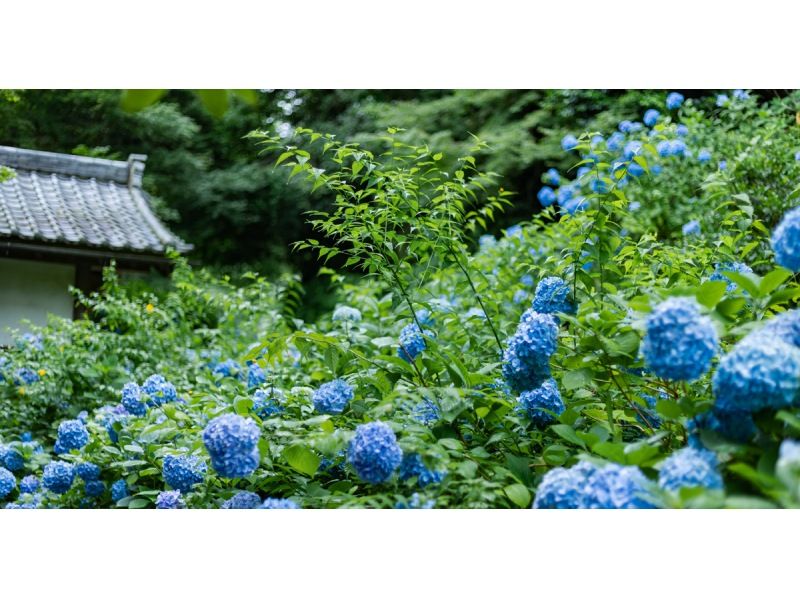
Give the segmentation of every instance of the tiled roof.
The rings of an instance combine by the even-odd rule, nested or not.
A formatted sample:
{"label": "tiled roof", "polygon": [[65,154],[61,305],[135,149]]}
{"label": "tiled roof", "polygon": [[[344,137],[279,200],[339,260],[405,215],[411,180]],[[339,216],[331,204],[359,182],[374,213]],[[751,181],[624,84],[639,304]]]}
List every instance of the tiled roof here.
{"label": "tiled roof", "polygon": [[149,196],[140,188],[146,156],[134,154],[126,162],[22,149],[0,146],[0,165],[10,168],[16,175],[0,184],[0,237],[123,251],[163,254],[168,246],[183,252],[192,248],[165,227],[150,209]]}

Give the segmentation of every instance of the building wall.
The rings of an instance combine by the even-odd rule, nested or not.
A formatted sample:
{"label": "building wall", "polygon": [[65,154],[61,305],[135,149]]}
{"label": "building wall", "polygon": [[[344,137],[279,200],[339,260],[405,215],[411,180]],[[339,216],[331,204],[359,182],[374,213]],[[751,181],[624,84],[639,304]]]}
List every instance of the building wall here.
{"label": "building wall", "polygon": [[75,266],[70,264],[51,263],[37,261],[0,258],[0,345],[11,343],[12,339],[8,328],[26,329],[21,323],[25,318],[35,324],[46,324],[48,313],[71,319],[73,312],[73,300],[68,291],[68,287],[75,284]]}

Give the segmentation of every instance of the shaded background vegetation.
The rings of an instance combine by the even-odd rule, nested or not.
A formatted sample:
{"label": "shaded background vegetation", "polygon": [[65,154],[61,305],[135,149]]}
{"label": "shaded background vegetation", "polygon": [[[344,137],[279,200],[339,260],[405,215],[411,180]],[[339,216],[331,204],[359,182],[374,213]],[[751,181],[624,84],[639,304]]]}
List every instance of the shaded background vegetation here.
{"label": "shaded background vegetation", "polygon": [[[490,144],[479,167],[501,174],[505,188],[514,191],[513,204],[495,224],[495,231],[531,215],[540,208],[535,195],[541,184],[541,175],[549,166],[570,166],[559,145],[562,134],[586,129],[611,131],[621,119],[639,119],[646,108],[662,104],[662,91],[580,90],[260,90],[250,104],[235,96],[220,119],[211,115],[195,93],[178,90],[165,93],[157,103],[135,112],[123,110],[117,90],[22,90],[0,94],[0,144],[43,150],[125,159],[130,152],[149,154],[144,185],[153,197],[157,212],[180,234],[196,246],[192,259],[205,265],[236,270],[251,268],[267,273],[290,269],[301,272],[306,288],[313,288],[319,265],[310,253],[290,251],[290,243],[314,235],[305,222],[304,211],[324,208],[332,199],[321,190],[311,196],[305,186],[287,182],[286,173],[273,169],[268,159],[261,159],[253,142],[243,137],[254,128],[273,127],[288,135],[294,126],[306,127],[367,143],[389,126],[405,128],[404,137],[415,143],[429,143],[452,160],[473,145],[473,134]],[[707,91],[683,91],[687,97],[708,96]]]}

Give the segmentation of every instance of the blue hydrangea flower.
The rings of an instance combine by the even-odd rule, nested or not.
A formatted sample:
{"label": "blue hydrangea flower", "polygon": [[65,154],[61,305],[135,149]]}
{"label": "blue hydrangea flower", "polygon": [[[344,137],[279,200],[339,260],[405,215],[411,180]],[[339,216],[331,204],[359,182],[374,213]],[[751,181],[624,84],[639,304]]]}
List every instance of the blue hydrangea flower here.
{"label": "blue hydrangea flower", "polygon": [[560,467],[552,469],[546,473],[539,486],[532,506],[537,509],[575,509],[582,508],[584,503],[584,491],[588,478],[595,473],[597,468],[588,462],[581,462],[571,468],[564,468]]}
{"label": "blue hydrangea flower", "polygon": [[689,130],[687,126],[683,124],[679,124],[676,128],[676,134],[683,137],[687,136],[689,132]]}
{"label": "blue hydrangea flower", "polygon": [[588,486],[584,508],[601,509],[632,509],[651,508],[655,507],[653,496],[648,487],[649,483],[647,479],[636,466],[622,466],[615,464],[609,464],[598,470],[596,474],[588,478]]}
{"label": "blue hydrangea flower", "polygon": [[657,306],[646,320],[646,331],[642,347],[642,351],[647,367],[660,377],[670,380],[682,380],[691,381],[698,378],[709,369],[711,361],[717,351],[718,339],[716,331],[710,318],[701,314],[697,303],[693,298],[675,297],[666,300]]}
{"label": "blue hydrangea flower", "polygon": [[718,167],[720,171],[726,171],[727,169],[727,162],[726,160],[722,160],[718,162]]}
{"label": "blue hydrangea flower", "polygon": [[251,411],[263,419],[267,419],[284,411],[282,404],[285,400],[285,395],[280,389],[272,388],[267,389],[260,389],[256,390],[253,396],[253,405]]}
{"label": "blue hydrangea flower", "polygon": [[261,505],[262,501],[258,494],[248,491],[240,491],[232,497],[225,501],[222,505],[221,509],[258,509]]}
{"label": "blue hydrangea flower", "polygon": [[542,429],[555,422],[555,418],[550,412],[559,415],[566,409],[561,397],[555,380],[551,378],[546,380],[538,387],[521,393],[518,399],[518,410],[531,421],[536,428]]}
{"label": "blue hydrangea flower", "polygon": [[700,223],[696,220],[691,220],[682,226],[682,233],[684,237],[693,236],[699,236],[702,232]]}
{"label": "blue hydrangea flower", "polygon": [[266,373],[262,367],[256,362],[248,363],[248,388],[253,389],[267,382],[267,378]]}
{"label": "blue hydrangea flower", "polygon": [[632,122],[629,120],[623,120],[618,124],[618,128],[621,133],[627,133],[631,132],[632,126]]}
{"label": "blue hydrangea flower", "polygon": [[716,97],[716,106],[719,107],[723,107],[727,105],[729,103],[730,99],[727,94],[718,94]]}
{"label": "blue hydrangea flower", "polygon": [[742,340],[727,354],[722,358],[713,378],[713,389],[717,407],[724,410],[741,410],[753,412],[768,408],[777,409],[789,406],[795,401],[800,391],[800,350],[775,337],[757,333]]}
{"label": "blue hydrangea flower", "polygon": [[89,439],[88,431],[81,420],[66,420],[59,425],[58,430],[57,443],[64,452],[74,449],[80,449],[88,443]]}
{"label": "blue hydrangea flower", "polygon": [[669,142],[669,149],[670,155],[675,156],[682,156],[686,155],[687,151],[686,143],[679,139],[676,139]]}
{"label": "blue hydrangea flower", "polygon": [[624,142],[625,137],[622,133],[618,132],[614,132],[609,138],[606,144],[607,150],[614,152],[619,150]]}
{"label": "blue hydrangea flower", "polygon": [[24,442],[31,442],[32,440],[32,433],[30,432],[25,432],[20,435],[20,440]]}
{"label": "blue hydrangea flower", "polygon": [[649,127],[653,127],[657,122],[659,118],[660,112],[654,109],[650,109],[645,112],[643,119],[644,124]]}
{"label": "blue hydrangea flower", "polygon": [[730,263],[719,264],[716,266],[714,271],[708,279],[712,281],[727,281],[726,292],[730,293],[735,291],[737,288],[737,284],[729,279],[725,274],[726,272],[745,273],[751,273],[754,271],[748,265],[740,262],[728,262]]}
{"label": "blue hydrangea flower", "polygon": [[10,471],[3,467],[0,467],[0,499],[4,498],[12,492],[13,492],[17,485],[15,476]]}
{"label": "blue hydrangea flower", "polygon": [[523,289],[518,289],[514,294],[512,299],[515,304],[519,304],[523,302],[527,299],[528,295],[527,291]]}
{"label": "blue hydrangea flower", "polygon": [[88,462],[82,462],[75,466],[75,472],[83,481],[93,481],[98,480],[101,473],[101,468],[96,464]]}
{"label": "blue hydrangea flower", "polygon": [[115,503],[130,495],[129,494],[127,483],[125,479],[120,479],[112,484],[111,491],[112,499]]}
{"label": "blue hydrangea flower", "polygon": [[241,367],[238,362],[232,359],[227,359],[216,364],[212,371],[215,375],[219,375],[225,377],[231,377],[238,378],[241,372]]}
{"label": "blue hydrangea flower", "polygon": [[656,151],[660,157],[669,157],[671,154],[671,143],[667,140],[662,140],[656,144]]}
{"label": "blue hydrangea flower", "polygon": [[800,310],[795,309],[780,314],[768,320],[766,323],[756,334],[763,334],[767,336],[777,338],[793,346],[800,348]]}
{"label": "blue hydrangea flower", "polygon": [[750,97],[748,92],[744,90],[740,89],[737,89],[733,91],[732,95],[734,99],[741,101],[747,100]]}
{"label": "blue hydrangea flower", "polygon": [[627,166],[627,174],[635,178],[642,176],[645,172],[644,167],[632,160]]}
{"label": "blue hydrangea flower", "polygon": [[551,168],[546,171],[543,180],[547,185],[556,186],[560,184],[561,180],[561,176],[557,169]]}
{"label": "blue hydrangea flower", "polygon": [[506,382],[514,391],[519,392],[539,386],[542,382],[550,376],[549,358],[556,352],[558,329],[555,319],[550,314],[541,314],[530,308],[523,315],[515,333],[509,340],[503,355],[502,373]]}
{"label": "blue hydrangea flower", "polygon": [[430,499],[424,502],[423,502],[419,494],[415,492],[412,495],[409,500],[402,499],[397,502],[394,507],[396,509],[432,509],[435,505],[435,499]]}
{"label": "blue hydrangea flower", "polygon": [[641,205],[641,203],[637,201],[631,201],[628,207],[629,211],[634,212],[640,209]]}
{"label": "blue hydrangea flower", "polygon": [[587,209],[589,204],[583,196],[577,196],[563,203],[562,207],[568,214],[573,215],[580,211]]}
{"label": "blue hydrangea flower", "polygon": [[28,475],[21,480],[19,485],[20,493],[26,493],[33,494],[39,489],[40,485],[39,479],[34,475]]}
{"label": "blue hydrangea flower", "polygon": [[259,508],[264,509],[300,509],[299,505],[291,499],[267,498],[263,502]]}
{"label": "blue hydrangea flower", "polygon": [[149,399],[146,403],[151,406],[157,406],[176,401],[178,397],[175,387],[170,383],[161,375],[152,375],[145,380],[141,387],[141,392],[145,394]]}
{"label": "blue hydrangea flower", "polygon": [[257,446],[260,435],[260,431],[257,425],[252,420],[233,414],[226,414],[211,420],[203,432],[203,441],[210,456],[213,468],[221,477],[232,478],[244,477],[254,472],[260,461],[260,454]]}
{"label": "blue hydrangea flower", "polygon": [[537,198],[540,203],[542,207],[547,207],[551,205],[556,201],[557,197],[555,191],[551,187],[547,186],[543,186],[537,193]]}
{"label": "blue hydrangea flower", "polygon": [[400,481],[405,481],[416,477],[418,485],[423,488],[431,484],[440,483],[446,475],[446,471],[428,469],[425,464],[421,456],[417,453],[408,453],[410,454],[404,455],[400,464],[398,473]]}
{"label": "blue hydrangea flower", "polygon": [[355,323],[362,321],[362,314],[358,309],[347,306],[339,306],[333,311],[332,321],[339,321]]}
{"label": "blue hydrangea flower", "polygon": [[182,509],[186,506],[179,490],[174,490],[172,491],[163,491],[159,493],[156,499],[156,509]]}
{"label": "blue hydrangea flower", "polygon": [[578,143],[577,139],[574,135],[568,134],[562,138],[561,143],[562,150],[569,151],[577,147]]}
{"label": "blue hydrangea flower", "polygon": [[141,389],[135,382],[128,382],[123,386],[122,393],[122,405],[129,414],[136,416],[141,416],[145,415],[147,408],[145,403],[141,399]]}
{"label": "blue hydrangea flower", "polygon": [[602,194],[606,193],[610,190],[608,184],[605,179],[596,177],[591,179],[590,184],[590,189],[593,193]]}
{"label": "blue hydrangea flower", "polygon": [[532,306],[533,310],[539,313],[546,314],[551,314],[562,313],[571,314],[575,313],[576,308],[571,299],[571,294],[569,285],[562,278],[551,276],[543,279],[539,282],[536,288]]}
{"label": "blue hydrangea flower", "polygon": [[497,244],[497,239],[492,235],[490,234],[480,235],[479,240],[479,249],[484,250],[493,247]]}
{"label": "blue hydrangea flower", "polygon": [[677,92],[671,92],[666,99],[666,105],[667,109],[672,110],[676,110],[681,106],[684,101],[684,96]]}
{"label": "blue hydrangea flower", "polygon": [[402,457],[402,451],[398,445],[394,431],[386,424],[379,421],[358,425],[348,448],[348,461],[362,480],[371,483],[380,483],[388,480],[401,463]]}
{"label": "blue hydrangea flower", "polygon": [[71,464],[61,461],[53,461],[44,466],[42,481],[45,488],[57,494],[62,494],[68,491],[73,483],[75,474],[74,468]]}
{"label": "blue hydrangea flower", "polygon": [[98,480],[93,480],[85,482],[85,492],[87,496],[92,497],[98,497],[103,495],[106,490],[106,486],[105,482]]}
{"label": "blue hydrangea flower", "polygon": [[695,487],[700,487],[712,490],[719,490],[723,488],[723,482],[722,477],[716,468],[716,457],[711,451],[689,447],[685,447],[675,452],[662,462],[659,472],[659,486],[663,489],[669,491],[676,491],[682,488]]}
{"label": "blue hydrangea flower", "polygon": [[741,443],[747,443],[756,435],[757,431],[752,415],[749,411],[729,409],[725,409],[715,406],[711,410],[703,413],[690,420],[687,426],[687,430],[690,434],[689,439],[689,445],[698,448],[702,448],[702,444],[696,433],[697,430],[709,430],[731,441]]}
{"label": "blue hydrangea flower", "polygon": [[341,414],[354,397],[354,389],[345,380],[340,378],[321,385],[312,395],[312,402],[316,411],[320,413],[333,414]]}
{"label": "blue hydrangea flower", "polygon": [[199,457],[192,455],[168,455],[164,457],[162,469],[162,475],[165,482],[172,488],[180,491],[185,494],[189,493],[194,485],[202,483],[207,472],[207,466]]}
{"label": "blue hydrangea flower", "polygon": [[800,161],[800,151],[799,151],[794,154],[795,161]]}
{"label": "blue hydrangea flower", "polygon": [[24,458],[17,450],[11,447],[0,445],[0,465],[13,472],[18,471],[24,468]]}
{"label": "blue hydrangea flower", "polygon": [[404,327],[401,331],[399,339],[398,356],[409,362],[413,361],[426,347],[425,336],[430,336],[433,334],[429,331],[422,332],[416,322],[412,322]]}
{"label": "blue hydrangea flower", "polygon": [[800,207],[796,207],[785,213],[780,223],[774,230],[772,234],[771,241],[772,248],[775,254],[775,260],[777,264],[794,272],[800,272]]}
{"label": "blue hydrangea flower", "polygon": [[642,142],[634,140],[627,143],[623,150],[623,155],[626,160],[630,160],[634,157],[640,154],[642,150]]}
{"label": "blue hydrangea flower", "polygon": [[429,397],[423,397],[422,400],[413,405],[411,409],[411,415],[414,420],[425,425],[434,425],[441,417],[441,412],[438,406]]}
{"label": "blue hydrangea flower", "polygon": [[22,367],[17,369],[15,373],[15,383],[19,386],[29,385],[34,383],[39,380],[39,374],[35,371],[29,368]]}
{"label": "blue hydrangea flower", "polygon": [[698,163],[704,164],[710,162],[712,158],[712,155],[710,151],[706,149],[701,149],[698,154]]}
{"label": "blue hydrangea flower", "polygon": [[575,188],[571,185],[564,185],[557,190],[557,202],[562,205],[573,198],[575,194]]}

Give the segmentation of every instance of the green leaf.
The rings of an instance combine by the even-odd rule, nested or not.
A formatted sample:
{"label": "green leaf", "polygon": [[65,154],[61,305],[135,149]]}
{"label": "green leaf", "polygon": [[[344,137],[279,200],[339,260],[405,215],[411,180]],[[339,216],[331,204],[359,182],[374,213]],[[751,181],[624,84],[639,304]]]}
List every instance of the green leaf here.
{"label": "green leaf", "polygon": [[568,371],[563,375],[561,380],[563,387],[567,390],[572,390],[590,385],[592,382],[592,372],[587,368],[580,368],[582,369]]}
{"label": "green leaf", "polygon": [[228,106],[228,91],[223,89],[216,89],[212,90],[197,90],[196,93],[199,98],[206,109],[211,115],[217,118],[221,118],[227,110]]}
{"label": "green leaf", "polygon": [[725,277],[738,285],[744,290],[748,292],[752,297],[756,298],[761,296],[759,288],[761,284],[761,278],[756,275],[751,273],[729,272],[725,272]]}
{"label": "green leaf", "polygon": [[234,411],[239,415],[245,415],[249,412],[253,405],[253,399],[249,397],[243,396],[238,396],[234,401]]}
{"label": "green leaf", "polygon": [[656,404],[655,408],[658,414],[670,419],[677,419],[681,417],[682,413],[679,405],[673,400],[659,400]]}
{"label": "green leaf", "polygon": [[726,293],[727,282],[723,281],[706,281],[697,290],[695,295],[698,302],[709,309],[713,309]]}
{"label": "green leaf", "polygon": [[585,444],[583,440],[579,438],[571,426],[564,424],[557,424],[550,427],[551,430],[564,439],[582,448],[585,448]]}
{"label": "green leaf", "polygon": [[152,504],[150,500],[143,498],[134,498],[128,502],[127,506],[131,509],[145,508]]}
{"label": "green leaf", "polygon": [[504,492],[513,503],[522,508],[525,508],[529,506],[531,501],[531,495],[527,488],[521,484],[512,484],[504,488]]}
{"label": "green leaf", "polygon": [[716,311],[727,318],[732,319],[739,313],[746,303],[745,299],[741,298],[729,298],[731,299],[726,299],[718,303],[716,307]]}
{"label": "green leaf", "polygon": [[792,276],[792,272],[786,269],[778,267],[765,275],[761,281],[759,288],[762,297],[768,295],[784,282]]}
{"label": "green leaf", "polygon": [[123,91],[120,102],[122,109],[128,112],[137,112],[157,102],[167,91],[163,89],[148,90],[146,89],[130,89]]}
{"label": "green leaf", "polygon": [[320,459],[313,451],[302,445],[294,445],[286,448],[283,452],[283,456],[291,467],[301,473],[311,476],[315,474],[319,467]]}

